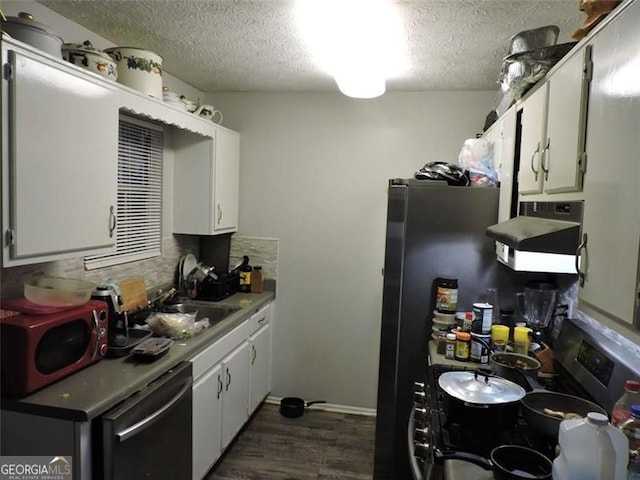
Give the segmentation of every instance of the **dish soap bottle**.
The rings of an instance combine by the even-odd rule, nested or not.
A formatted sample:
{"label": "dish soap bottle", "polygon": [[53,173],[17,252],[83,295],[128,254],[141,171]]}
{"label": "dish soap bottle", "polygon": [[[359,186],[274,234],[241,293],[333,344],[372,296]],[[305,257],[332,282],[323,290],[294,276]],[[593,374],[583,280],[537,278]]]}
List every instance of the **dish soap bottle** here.
{"label": "dish soap bottle", "polygon": [[558,442],[560,449],[560,453],[553,463],[552,480],[627,480],[627,465],[629,457],[629,446],[627,438],[619,429],[612,426],[605,415],[590,411],[585,419],[565,420],[560,423]]}
{"label": "dish soap bottle", "polygon": [[243,258],[243,262],[239,268],[239,288],[240,292],[250,293],[251,289],[251,278],[252,268],[249,264],[249,257],[245,255]]}

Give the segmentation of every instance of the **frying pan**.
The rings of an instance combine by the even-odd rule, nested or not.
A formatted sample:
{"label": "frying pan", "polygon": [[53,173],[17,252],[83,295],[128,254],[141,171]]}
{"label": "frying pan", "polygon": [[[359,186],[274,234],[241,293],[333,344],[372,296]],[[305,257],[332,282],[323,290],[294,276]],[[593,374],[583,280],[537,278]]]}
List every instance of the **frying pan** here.
{"label": "frying pan", "polygon": [[589,412],[597,412],[608,416],[606,411],[592,402],[577,397],[556,392],[552,392],[543,390],[535,390],[527,393],[521,400],[522,413],[528,424],[535,428],[541,433],[551,438],[557,439],[558,436],[560,423],[563,419],[543,413],[545,408],[566,413],[575,413],[585,418]]}
{"label": "frying pan", "polygon": [[282,416],[290,418],[296,418],[302,416],[304,413],[305,406],[309,406],[313,404],[322,403],[326,403],[326,401],[315,401],[305,402],[302,398],[294,397],[286,397],[281,400],[280,405],[280,412]]}
{"label": "frying pan", "polygon": [[532,449],[526,447],[515,445],[502,445],[493,449],[490,454],[490,460],[477,455],[464,452],[450,452],[440,453],[439,457],[443,459],[457,459],[467,461],[475,464],[487,470],[492,470],[494,480],[522,480],[529,479],[550,480],[552,477],[552,462],[542,454]]}

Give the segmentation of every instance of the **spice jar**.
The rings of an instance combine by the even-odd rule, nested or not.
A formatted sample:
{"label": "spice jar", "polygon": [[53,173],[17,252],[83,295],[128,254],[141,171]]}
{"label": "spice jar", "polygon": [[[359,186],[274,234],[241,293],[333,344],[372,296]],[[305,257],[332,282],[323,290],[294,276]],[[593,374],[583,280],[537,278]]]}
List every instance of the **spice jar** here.
{"label": "spice jar", "polygon": [[462,332],[458,331],[456,334],[455,359],[462,361],[468,361],[470,357],[470,349],[471,337],[470,333],[466,332]]}
{"label": "spice jar", "polygon": [[446,335],[445,358],[450,359],[454,359],[455,357],[456,335],[455,333],[449,333]]}

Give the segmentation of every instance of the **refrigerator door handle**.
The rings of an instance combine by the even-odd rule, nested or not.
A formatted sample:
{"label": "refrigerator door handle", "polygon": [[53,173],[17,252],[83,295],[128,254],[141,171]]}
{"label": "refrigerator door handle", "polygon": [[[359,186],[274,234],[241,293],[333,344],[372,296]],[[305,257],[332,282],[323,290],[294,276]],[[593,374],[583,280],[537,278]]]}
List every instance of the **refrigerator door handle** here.
{"label": "refrigerator door handle", "polygon": [[189,377],[177,394],[159,409],[133,425],[125,428],[115,434],[115,437],[118,441],[123,442],[141,432],[155,423],[179,401],[183,398],[186,393],[192,388],[192,378]]}

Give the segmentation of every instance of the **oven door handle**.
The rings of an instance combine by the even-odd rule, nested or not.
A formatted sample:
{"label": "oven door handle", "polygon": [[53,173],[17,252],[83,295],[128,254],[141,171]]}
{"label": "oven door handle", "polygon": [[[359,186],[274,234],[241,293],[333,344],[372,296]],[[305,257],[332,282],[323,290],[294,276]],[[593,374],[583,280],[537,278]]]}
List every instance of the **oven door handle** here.
{"label": "oven door handle", "polygon": [[150,415],[131,426],[126,428],[115,434],[116,439],[121,442],[123,442],[139,433],[152,425],[157,421],[169,410],[188,393],[192,386],[192,378],[189,377],[177,394],[164,405]]}
{"label": "oven door handle", "polygon": [[423,480],[423,476],[419,465],[415,456],[415,449],[414,438],[415,424],[414,420],[415,414],[415,403],[411,410],[408,422],[407,435],[409,455],[409,459],[412,473],[414,480]]}

